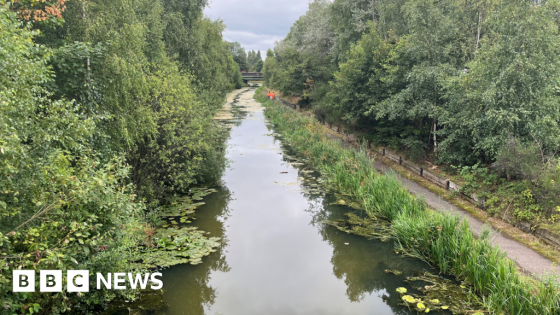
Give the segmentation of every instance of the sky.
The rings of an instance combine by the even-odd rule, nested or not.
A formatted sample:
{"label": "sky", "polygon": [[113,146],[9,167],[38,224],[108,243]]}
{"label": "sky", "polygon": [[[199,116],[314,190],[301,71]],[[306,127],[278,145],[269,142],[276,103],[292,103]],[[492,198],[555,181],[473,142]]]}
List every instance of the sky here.
{"label": "sky", "polygon": [[225,40],[232,42],[236,41],[241,43],[246,51],[255,50],[260,50],[263,60],[266,56],[266,52],[268,48],[273,48],[274,42],[283,39],[289,31],[292,24],[302,15],[307,11],[308,5],[308,1],[304,0],[210,0],[210,4],[203,12],[212,19],[222,19],[228,27],[223,35]]}

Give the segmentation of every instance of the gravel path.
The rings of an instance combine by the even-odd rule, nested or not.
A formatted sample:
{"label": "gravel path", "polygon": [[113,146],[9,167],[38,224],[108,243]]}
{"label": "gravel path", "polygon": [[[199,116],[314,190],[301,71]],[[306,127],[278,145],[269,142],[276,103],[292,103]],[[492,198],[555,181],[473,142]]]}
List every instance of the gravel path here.
{"label": "gravel path", "polygon": [[[492,242],[506,252],[508,257],[517,263],[520,268],[527,273],[539,275],[545,273],[549,274],[555,272],[560,276],[560,267],[556,265],[551,261],[532,249],[521,243],[507,236],[500,233],[492,228],[493,233]],[[423,197],[429,206],[441,212],[455,213],[467,219],[475,235],[479,236],[485,227],[485,223],[468,212],[443,199],[442,197],[426,188],[413,181],[403,177],[398,176],[402,183],[411,193]],[[374,167],[382,172],[390,170],[390,166],[376,159]]]}

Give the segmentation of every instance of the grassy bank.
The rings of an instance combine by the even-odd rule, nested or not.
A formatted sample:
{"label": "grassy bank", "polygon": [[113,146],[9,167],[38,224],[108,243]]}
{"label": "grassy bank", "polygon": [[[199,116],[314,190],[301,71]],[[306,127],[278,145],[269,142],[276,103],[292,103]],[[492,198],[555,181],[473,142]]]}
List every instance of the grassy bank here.
{"label": "grassy bank", "polygon": [[305,155],[316,169],[320,171],[330,187],[344,193],[354,195],[368,215],[382,217],[391,221],[397,247],[413,256],[427,261],[438,267],[442,273],[452,274],[472,284],[476,294],[482,298],[484,304],[494,314],[554,314],[560,310],[560,295],[558,294],[556,282],[549,279],[530,284],[525,283],[516,271],[515,263],[508,259],[500,249],[490,246],[487,233],[477,240],[470,230],[468,223],[455,216],[430,211],[424,202],[409,194],[394,175],[382,175],[374,171],[368,156],[355,150],[343,148],[338,141],[331,139],[321,125],[316,121],[284,106],[262,97],[259,90],[256,95],[257,99],[265,104],[267,117],[274,126],[276,132],[280,133],[293,149]]}

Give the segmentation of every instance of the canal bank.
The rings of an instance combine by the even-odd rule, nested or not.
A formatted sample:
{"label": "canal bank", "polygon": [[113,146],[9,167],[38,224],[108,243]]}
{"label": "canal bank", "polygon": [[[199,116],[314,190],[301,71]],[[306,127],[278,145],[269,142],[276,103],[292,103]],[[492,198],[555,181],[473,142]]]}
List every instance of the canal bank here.
{"label": "canal bank", "polygon": [[[404,188],[395,176],[391,179],[376,175],[371,170],[372,166],[368,156],[349,149],[340,150],[341,144],[331,139],[322,125],[310,118],[276,103],[267,102],[267,116],[274,124],[275,130],[283,135],[286,140],[303,152],[325,173],[330,173],[332,184],[340,191],[355,195],[370,215],[380,215],[392,221],[398,246],[412,252],[413,256],[431,261],[440,268],[442,272],[456,274],[472,283],[479,294],[486,296],[486,303],[496,313],[504,312],[516,314],[550,314],[559,310],[557,284],[533,283],[540,288],[531,287],[531,284],[517,274],[515,265],[496,247],[492,247],[486,236],[477,241],[466,221],[426,210],[426,206],[420,206],[407,197],[410,192],[403,193]],[[388,199],[395,200],[387,204]]]}

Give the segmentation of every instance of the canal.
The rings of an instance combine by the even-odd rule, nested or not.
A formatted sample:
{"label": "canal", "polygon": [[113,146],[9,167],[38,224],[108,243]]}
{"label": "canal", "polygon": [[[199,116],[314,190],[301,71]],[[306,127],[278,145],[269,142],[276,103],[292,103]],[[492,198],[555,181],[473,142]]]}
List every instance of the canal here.
{"label": "canal", "polygon": [[[246,315],[251,314],[413,314],[399,304],[400,298],[395,288],[406,287],[410,290],[410,285],[404,282],[405,277],[430,269],[428,265],[416,260],[404,258],[393,251],[393,241],[383,242],[345,233],[325,224],[325,220],[344,218],[346,212],[361,212],[337,203],[341,196],[322,191],[319,174],[306,166],[305,161],[292,154],[289,149],[266,121],[261,104],[253,100],[254,88],[236,92],[236,101],[226,106],[231,115],[223,114],[224,122],[232,125],[227,154],[230,163],[217,192],[205,197],[205,204],[197,210],[196,226],[213,236],[222,237],[222,246],[198,265],[178,265],[163,271],[164,297],[169,306],[163,313],[167,315],[202,314]],[[385,270],[398,270],[404,272],[399,277]]]}

